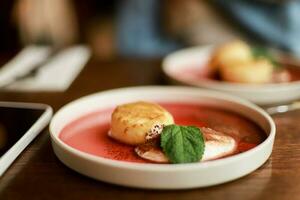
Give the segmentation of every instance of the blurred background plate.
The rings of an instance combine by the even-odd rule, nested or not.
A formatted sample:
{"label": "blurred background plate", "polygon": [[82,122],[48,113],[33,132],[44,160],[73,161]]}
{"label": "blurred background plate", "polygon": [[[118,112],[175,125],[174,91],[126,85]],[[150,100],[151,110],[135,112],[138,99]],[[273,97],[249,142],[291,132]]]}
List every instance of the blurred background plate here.
{"label": "blurred background plate", "polygon": [[[221,91],[242,97],[260,105],[278,104],[295,100],[300,98],[300,81],[295,81],[284,83],[271,83],[255,85],[237,83],[233,83],[211,79],[205,75],[207,73],[208,63],[211,57],[214,47],[210,45],[211,46],[200,46],[183,49],[170,54],[163,59],[163,71],[172,83],[193,86]],[[291,61],[286,56],[285,60]],[[295,63],[295,67],[300,68]]]}

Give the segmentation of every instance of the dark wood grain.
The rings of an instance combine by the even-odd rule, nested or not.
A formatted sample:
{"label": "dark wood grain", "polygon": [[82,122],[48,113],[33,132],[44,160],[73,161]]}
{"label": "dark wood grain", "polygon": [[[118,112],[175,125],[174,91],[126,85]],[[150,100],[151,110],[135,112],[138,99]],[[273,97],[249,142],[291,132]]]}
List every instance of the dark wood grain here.
{"label": "dark wood grain", "polygon": [[[199,189],[170,191],[145,190],[122,187],[109,184],[91,179],[81,175],[65,167],[55,156],[52,150],[48,130],[44,130],[34,141],[18,158],[0,180],[0,200],[13,199],[86,199],[126,199],[130,200],[139,199],[175,200],[180,199],[202,199],[211,200],[220,199],[224,200],[247,199],[300,199],[300,112],[291,112],[282,115],[274,116],[278,129],[273,153],[271,157],[264,165],[254,172],[247,176],[235,181],[217,186]],[[0,99],[4,100],[34,102],[40,102],[49,104],[56,110],[65,104],[79,97],[95,92],[113,88],[138,85],[163,84],[159,61],[147,60],[120,60],[109,62],[97,62],[93,58],[68,91],[63,93],[22,93],[0,92]]]}

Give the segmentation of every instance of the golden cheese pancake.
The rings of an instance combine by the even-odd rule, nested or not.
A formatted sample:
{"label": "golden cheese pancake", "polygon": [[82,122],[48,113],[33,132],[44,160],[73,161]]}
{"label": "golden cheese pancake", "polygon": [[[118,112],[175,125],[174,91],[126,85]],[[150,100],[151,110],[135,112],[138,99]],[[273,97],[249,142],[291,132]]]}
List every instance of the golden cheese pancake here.
{"label": "golden cheese pancake", "polygon": [[232,42],[227,43],[217,48],[214,53],[210,62],[210,65],[215,72],[217,71],[220,73],[221,79],[229,82],[246,83],[267,83],[272,81],[273,71],[273,64],[267,59],[259,58],[261,59],[255,59],[252,52],[251,47],[246,43],[242,41],[237,40]]}
{"label": "golden cheese pancake", "polygon": [[227,43],[221,46],[216,49],[212,58],[210,62],[210,66],[214,69],[218,69],[222,67],[225,67],[242,63],[246,63],[251,61],[254,59],[253,58],[250,46],[245,43],[245,42],[238,40],[228,43]]}
{"label": "golden cheese pancake", "polygon": [[173,124],[174,122],[172,115],[166,110],[159,105],[154,103],[144,102],[140,101],[138,102],[130,103],[121,105],[116,108],[112,114],[111,121],[111,129],[110,136],[115,139],[119,141],[127,144],[134,145],[142,144],[146,142],[146,137],[150,130],[157,125],[161,126],[162,125],[166,125]]}
{"label": "golden cheese pancake", "polygon": [[271,81],[272,80],[273,70],[273,66],[268,60],[264,59],[259,59],[261,60],[257,60],[246,63],[242,63],[236,64],[229,66],[225,66],[220,68],[220,74],[223,80],[231,82],[248,83],[267,83]]}

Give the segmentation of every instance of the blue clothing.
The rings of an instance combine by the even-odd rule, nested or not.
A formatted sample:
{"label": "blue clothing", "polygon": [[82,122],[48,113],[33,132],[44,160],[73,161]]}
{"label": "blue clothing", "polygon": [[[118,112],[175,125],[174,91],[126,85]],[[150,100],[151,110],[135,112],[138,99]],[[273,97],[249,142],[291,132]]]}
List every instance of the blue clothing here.
{"label": "blue clothing", "polygon": [[246,30],[250,31],[258,36],[268,43],[272,44],[279,47],[292,52],[300,57],[300,1],[288,1],[281,3],[270,3],[262,1],[248,0],[215,0],[227,13],[232,15]]}
{"label": "blue clothing", "polygon": [[117,46],[119,51],[121,55],[127,56],[144,57],[157,57],[162,56],[178,48],[179,47],[177,43],[163,36],[161,29],[160,22],[161,22],[160,15],[160,0],[126,0],[120,1],[117,7],[117,19],[116,23],[117,37]]}
{"label": "blue clothing", "polygon": [[[214,0],[214,3],[218,4],[223,11],[233,16],[234,19],[241,24],[243,29],[250,32],[262,39],[265,43],[273,45],[292,52],[300,57],[300,1],[293,0],[280,3],[271,3],[261,0]],[[117,20],[116,24],[117,36],[117,44],[120,54],[125,56],[146,57],[153,57],[162,56],[180,47],[180,45],[169,38],[164,37],[161,30],[160,21],[160,0],[124,0],[117,3]]]}

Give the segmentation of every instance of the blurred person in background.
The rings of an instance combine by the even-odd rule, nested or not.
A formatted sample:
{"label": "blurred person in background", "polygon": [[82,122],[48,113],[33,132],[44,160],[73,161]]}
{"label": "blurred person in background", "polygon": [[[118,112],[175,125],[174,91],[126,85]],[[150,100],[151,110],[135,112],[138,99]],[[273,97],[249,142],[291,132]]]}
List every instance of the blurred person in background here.
{"label": "blurred person in background", "polygon": [[300,56],[300,2],[292,0],[233,0],[229,1],[223,0],[187,0],[183,1],[179,0],[150,0],[146,1],[134,0],[128,0],[126,1],[116,1],[115,18],[116,36],[115,36],[118,52],[123,55],[139,57],[156,56],[162,56],[171,51],[184,46],[214,44],[220,44],[232,39],[239,38],[264,45],[282,49],[293,53]]}
{"label": "blurred person in background", "polygon": [[69,45],[77,41],[78,34],[77,25],[77,21],[73,6],[71,0],[16,0],[14,9],[13,13],[19,32],[20,38],[23,44],[29,44],[33,43],[44,44],[48,44],[52,45],[56,47],[61,47]]}
{"label": "blurred person in background", "polygon": [[29,44],[48,44],[59,47],[65,46],[76,42],[78,38],[78,32],[76,15],[73,8],[73,3],[69,0],[17,0],[13,1],[9,0],[3,0],[0,4],[0,43],[1,41],[0,51],[4,52],[19,49],[23,46]]}
{"label": "blurred person in background", "polygon": [[[58,46],[62,46],[78,42],[87,42],[99,58],[110,59],[118,55],[130,57],[160,57],[172,51],[185,46],[212,44],[219,44],[237,37],[248,40],[258,42],[263,45],[274,46],[300,55],[300,8],[300,1],[262,0],[233,0],[229,1],[223,0],[184,0],[151,0],[143,1],[139,0],[113,1],[105,0],[101,1],[91,0],[82,1],[76,0],[17,0],[12,8],[4,8],[7,15],[6,9],[12,9],[20,35],[23,44],[34,43],[50,43]],[[2,22],[11,18],[1,18]]]}
{"label": "blurred person in background", "polygon": [[167,9],[168,26],[171,34],[186,41],[188,45],[201,44],[213,44],[222,42],[235,37],[240,37],[244,39],[257,42],[263,45],[272,46],[286,50],[300,56],[300,1],[292,0],[233,0],[229,1],[223,0],[201,1],[195,0],[186,0],[184,4],[179,0],[167,0],[168,4]]}

